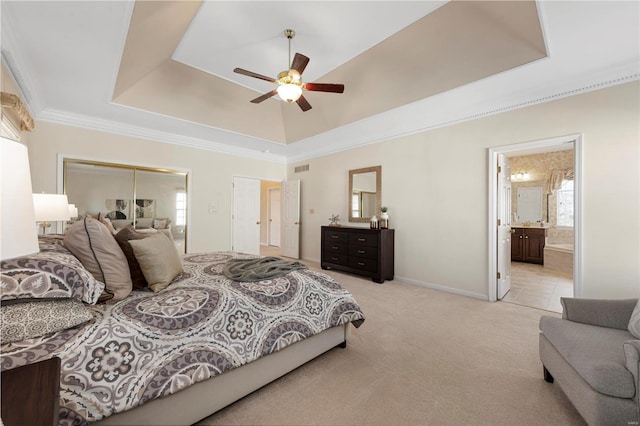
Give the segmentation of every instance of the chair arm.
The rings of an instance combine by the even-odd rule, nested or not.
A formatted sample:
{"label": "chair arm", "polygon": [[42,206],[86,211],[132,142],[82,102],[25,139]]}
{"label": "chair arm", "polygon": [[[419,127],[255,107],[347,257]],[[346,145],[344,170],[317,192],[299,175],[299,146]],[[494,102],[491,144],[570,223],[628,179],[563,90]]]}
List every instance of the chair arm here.
{"label": "chair arm", "polygon": [[625,366],[632,374],[634,379],[634,383],[636,391],[634,399],[635,399],[637,405],[640,401],[640,340],[629,340],[623,344],[625,360]]}
{"label": "chair arm", "polygon": [[615,300],[595,299],[561,298],[561,302],[563,306],[563,318],[571,321],[604,327],[624,330],[628,330],[628,324],[632,313],[637,303],[638,299],[621,299]]}

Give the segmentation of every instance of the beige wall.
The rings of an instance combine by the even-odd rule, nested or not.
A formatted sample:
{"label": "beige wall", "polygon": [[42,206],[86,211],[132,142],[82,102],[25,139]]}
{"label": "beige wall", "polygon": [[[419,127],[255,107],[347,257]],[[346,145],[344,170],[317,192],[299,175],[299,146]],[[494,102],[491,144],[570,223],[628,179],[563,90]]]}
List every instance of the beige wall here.
{"label": "beige wall", "polygon": [[[61,154],[101,161],[191,170],[189,186],[191,191],[190,210],[190,222],[191,227],[188,242],[190,252],[199,252],[221,250],[229,250],[231,246],[232,181],[234,175],[279,180],[284,180],[286,168],[281,164],[233,156],[130,137],[44,122],[37,122],[35,131],[29,135],[29,147],[33,192],[56,192],[58,154]],[[209,206],[215,206],[216,213],[209,213]]]}
{"label": "beige wall", "polygon": [[[608,297],[619,298],[640,296],[640,106],[640,83],[634,82],[449,126],[294,164],[288,165],[288,178],[302,180],[302,209],[301,252],[303,259],[320,260],[320,225],[327,225],[330,214],[340,214],[343,225],[347,225],[348,170],[382,164],[382,204],[389,207],[390,226],[396,230],[395,276],[412,282],[443,287],[449,290],[478,297],[487,297],[488,253],[488,148],[578,133],[583,133],[583,266],[583,292],[585,297]],[[294,166],[310,163],[309,172],[294,174]]]}

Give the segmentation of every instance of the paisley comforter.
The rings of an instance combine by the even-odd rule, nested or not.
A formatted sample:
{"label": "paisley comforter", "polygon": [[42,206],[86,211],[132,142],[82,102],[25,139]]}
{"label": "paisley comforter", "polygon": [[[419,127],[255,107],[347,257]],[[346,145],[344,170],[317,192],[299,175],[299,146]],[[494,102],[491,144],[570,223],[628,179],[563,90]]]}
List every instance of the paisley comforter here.
{"label": "paisley comforter", "polygon": [[308,270],[293,271],[282,277],[261,282],[238,282],[227,279],[222,272],[228,259],[253,257],[230,252],[185,255],[183,259],[184,272],[176,278],[168,288],[159,293],[135,291],[117,304],[93,306],[95,321],[48,337],[4,345],[2,349],[2,370],[57,356],[62,359],[60,402],[61,424],[82,424],[133,408],[150,400],[172,394],[192,384],[241,366],[334,326],[351,322],[357,327],[364,321],[364,316],[351,294],[325,274]]}

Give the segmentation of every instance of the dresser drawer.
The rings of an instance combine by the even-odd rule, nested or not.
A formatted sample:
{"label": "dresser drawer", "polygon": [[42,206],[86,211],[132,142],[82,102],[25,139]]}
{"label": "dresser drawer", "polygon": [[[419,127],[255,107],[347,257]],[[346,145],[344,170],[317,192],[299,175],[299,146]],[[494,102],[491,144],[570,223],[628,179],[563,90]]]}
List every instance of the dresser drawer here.
{"label": "dresser drawer", "polygon": [[369,259],[353,257],[349,257],[349,267],[365,271],[376,272],[378,268],[377,260],[373,259]]}
{"label": "dresser drawer", "polygon": [[378,239],[377,235],[373,234],[361,233],[351,233],[349,236],[349,242],[351,245],[355,245],[368,246],[377,247],[378,243]]}
{"label": "dresser drawer", "polygon": [[331,253],[342,254],[346,254],[347,252],[347,244],[328,240],[325,240],[324,249],[327,254]]}
{"label": "dresser drawer", "polygon": [[349,256],[368,259],[377,259],[378,252],[377,247],[366,246],[362,245],[349,245]]}
{"label": "dresser drawer", "polygon": [[348,256],[345,254],[333,253],[325,251],[323,254],[323,262],[345,266],[348,266]]}
{"label": "dresser drawer", "polygon": [[329,230],[325,230],[324,233],[324,237],[326,242],[335,242],[344,243],[344,244],[348,243],[348,233],[344,232]]}

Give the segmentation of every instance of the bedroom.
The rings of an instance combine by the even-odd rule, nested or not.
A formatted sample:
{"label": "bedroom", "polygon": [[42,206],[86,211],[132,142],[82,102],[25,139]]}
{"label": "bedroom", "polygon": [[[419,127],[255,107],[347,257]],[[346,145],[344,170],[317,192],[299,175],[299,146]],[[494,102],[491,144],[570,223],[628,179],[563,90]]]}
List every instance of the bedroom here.
{"label": "bedroom", "polygon": [[[345,138],[339,134],[320,140],[315,150],[305,141],[271,147],[270,153],[231,146],[213,143],[211,149],[199,149],[197,137],[184,137],[192,146],[177,145],[175,135],[89,117],[82,111],[64,111],[64,86],[50,94],[43,89],[43,68],[60,78],[73,70],[20,62],[21,43],[5,34],[15,21],[25,25],[24,18],[4,24],[11,15],[3,1],[3,65],[9,53],[11,73],[3,72],[2,92],[20,92],[10,74],[15,77],[36,120],[36,130],[23,136],[29,147],[33,192],[58,192],[58,153],[106,161],[190,169],[193,173],[191,224],[195,231],[190,239],[189,252],[229,250],[231,238],[231,183],[233,176],[249,176],[268,180],[301,179],[302,187],[301,257],[307,261],[320,261],[320,228],[333,213],[347,218],[346,198],[348,170],[381,164],[383,203],[390,208],[392,226],[396,231],[396,280],[488,301],[488,227],[487,148],[581,133],[583,137],[583,246],[582,297],[623,298],[638,297],[640,246],[638,240],[639,193],[638,76],[636,2],[594,3],[571,28],[593,43],[578,64],[585,70],[575,77],[565,74],[550,77],[537,87],[542,93],[521,91],[518,98],[502,101],[497,94],[487,100],[498,102],[467,114],[475,119],[449,122],[436,114],[432,103],[423,105],[421,111],[403,114],[416,125],[405,129],[397,115],[388,118],[399,126],[386,134],[384,127],[370,127],[379,134],[364,141],[353,136],[360,147],[335,146]],[[311,99],[315,112],[330,108],[335,96],[347,96],[349,86],[343,95],[320,95]],[[552,4],[540,3],[545,31],[551,31]],[[621,52],[614,62],[597,63],[607,50]],[[504,74],[516,80],[533,66],[523,66]],[[212,215],[207,211],[220,193],[219,213]],[[495,89],[494,80],[486,79],[480,94]],[[294,39],[294,50],[304,52],[303,36]],[[294,173],[295,166],[309,164],[309,172]],[[559,44],[548,33],[550,48],[561,49]],[[282,37],[275,42],[276,48],[287,48]],[[610,21],[602,23],[595,16],[608,16]],[[449,97],[452,110],[459,104]],[[262,108],[249,103],[246,96],[247,107]]]}

